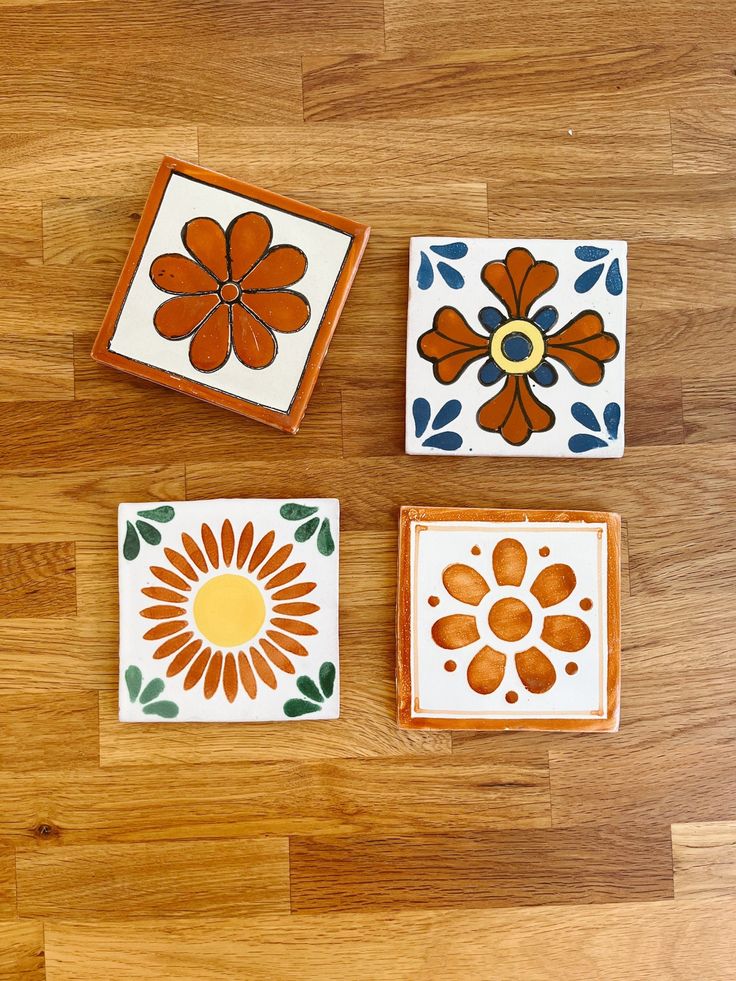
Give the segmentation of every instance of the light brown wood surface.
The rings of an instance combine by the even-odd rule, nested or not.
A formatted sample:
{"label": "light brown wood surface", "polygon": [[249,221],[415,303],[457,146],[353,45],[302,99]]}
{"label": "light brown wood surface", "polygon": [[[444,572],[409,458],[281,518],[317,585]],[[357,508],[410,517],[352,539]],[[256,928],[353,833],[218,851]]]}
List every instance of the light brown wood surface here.
{"label": "light brown wood surface", "polygon": [[[0,886],[0,978],[60,981],[559,979],[727,979],[736,977],[736,610],[736,412],[733,357],[736,307],[736,16],[729,0],[355,0],[1,0],[0,5]],[[395,727],[394,629],[397,511],[401,504],[615,510],[624,516],[622,729],[616,735],[404,733]],[[115,509],[119,501],[227,496],[338,496],[342,502],[342,718],[336,722],[254,727],[121,726],[117,721]],[[292,437],[95,365],[88,356],[162,154],[176,155],[373,225],[372,237],[299,436]],[[403,455],[403,391],[407,245],[411,234],[628,238],[629,244],[628,447],[623,460],[411,459]]]}

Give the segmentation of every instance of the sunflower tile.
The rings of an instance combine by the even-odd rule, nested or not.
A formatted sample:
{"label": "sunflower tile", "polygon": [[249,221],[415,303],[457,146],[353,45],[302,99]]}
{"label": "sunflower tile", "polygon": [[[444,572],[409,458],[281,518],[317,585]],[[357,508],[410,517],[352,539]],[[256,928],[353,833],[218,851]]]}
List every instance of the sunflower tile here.
{"label": "sunflower tile", "polygon": [[522,511],[404,507],[400,519],[397,688],[399,724],[405,728],[456,729],[617,730],[619,715],[620,659],[620,518],[611,513]]}
{"label": "sunflower tile", "polygon": [[618,241],[455,239],[422,237],[411,239],[407,350],[406,449],[408,453],[497,456],[618,457],[623,454],[626,308],[626,243]]}
{"label": "sunflower tile", "polygon": [[370,233],[369,227],[167,156],[155,179],[128,257],[91,354],[100,362],[232,410],[288,432],[297,432]]}
{"label": "sunflower tile", "polygon": [[288,500],[224,500],[120,504],[119,511],[120,650],[119,716],[123,722],[250,722],[338,718],[339,712],[338,595],[339,502],[330,499]]}

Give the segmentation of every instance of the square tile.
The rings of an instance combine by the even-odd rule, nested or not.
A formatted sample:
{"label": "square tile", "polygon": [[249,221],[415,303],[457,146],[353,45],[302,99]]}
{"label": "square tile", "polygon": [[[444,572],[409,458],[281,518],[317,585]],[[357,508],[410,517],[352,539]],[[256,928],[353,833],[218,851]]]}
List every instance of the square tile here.
{"label": "square tile", "polygon": [[485,729],[617,730],[619,714],[620,660],[620,517],[611,513],[523,511],[404,507],[400,519],[397,691],[399,724],[404,728]]}
{"label": "square tile", "polygon": [[421,237],[411,239],[407,350],[406,451],[411,454],[447,454],[492,456],[615,457],[623,455],[626,309],[626,243],[613,241],[454,239]]}
{"label": "square tile", "polygon": [[125,265],[92,352],[95,360],[224,407],[291,433],[297,432],[370,233],[368,227],[196,166],[166,156],[155,179]]}
{"label": "square tile", "polygon": [[339,717],[338,583],[339,554],[339,501],[329,499],[287,500],[222,500],[126,504],[119,506],[120,665],[119,718],[126,722],[245,722],[284,721],[297,718],[332,719]]}

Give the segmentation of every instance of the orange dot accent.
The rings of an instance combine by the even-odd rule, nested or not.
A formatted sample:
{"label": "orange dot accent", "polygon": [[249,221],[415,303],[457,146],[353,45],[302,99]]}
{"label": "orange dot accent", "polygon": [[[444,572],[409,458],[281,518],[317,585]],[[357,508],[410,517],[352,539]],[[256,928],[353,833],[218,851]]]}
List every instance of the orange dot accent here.
{"label": "orange dot accent", "polygon": [[578,665],[574,662],[568,662],[565,667],[565,670],[568,675],[575,675],[578,671]]}
{"label": "orange dot accent", "polygon": [[514,691],[508,691],[505,696],[506,701],[510,704],[515,704],[518,700],[518,694]]}
{"label": "orange dot accent", "polygon": [[518,641],[528,633],[532,624],[532,615],[528,607],[520,600],[513,597],[507,597],[496,602],[491,608],[489,615],[489,624],[494,634],[503,640],[510,642]]}
{"label": "orange dot accent", "polygon": [[543,557],[547,557],[550,553],[550,549],[545,546],[539,549],[539,555]]}
{"label": "orange dot accent", "polygon": [[583,598],[580,602],[580,607],[582,610],[587,611],[591,609],[593,605],[592,600],[588,598]]}
{"label": "orange dot accent", "polygon": [[231,302],[237,299],[240,294],[240,289],[235,283],[229,282],[225,282],[220,289],[220,295],[222,299],[227,302]]}
{"label": "orange dot accent", "polygon": [[481,548],[476,545],[471,548],[471,553],[476,556],[480,555],[481,553]]}
{"label": "orange dot accent", "polygon": [[440,602],[439,597],[438,597],[434,595],[428,598],[428,604],[432,607],[436,607],[439,603]]}
{"label": "orange dot accent", "polygon": [[457,667],[457,663],[453,660],[447,660],[444,664],[444,669],[449,672],[454,672]]}

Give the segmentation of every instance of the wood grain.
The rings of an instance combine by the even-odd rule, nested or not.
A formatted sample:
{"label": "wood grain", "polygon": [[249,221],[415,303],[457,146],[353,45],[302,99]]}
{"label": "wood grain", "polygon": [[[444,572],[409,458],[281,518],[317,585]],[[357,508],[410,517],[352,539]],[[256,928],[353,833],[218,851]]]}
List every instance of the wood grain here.
{"label": "wood grain", "polygon": [[73,617],[76,613],[75,546],[73,542],[44,542],[32,544],[0,544],[0,618],[24,617]]}
{"label": "wood grain", "polygon": [[98,762],[97,725],[97,700],[93,692],[59,691],[54,692],[0,695],[0,710],[3,722],[0,732],[0,770],[41,770],[61,768],[74,764],[94,763]]}
{"label": "wood grain", "polygon": [[736,822],[677,824],[672,826],[675,895],[679,899],[709,899],[736,894]]}
{"label": "wood grain", "polygon": [[0,921],[0,977],[14,981],[41,981],[45,978],[44,933],[43,925],[40,921],[24,920],[16,920],[5,922]]}

